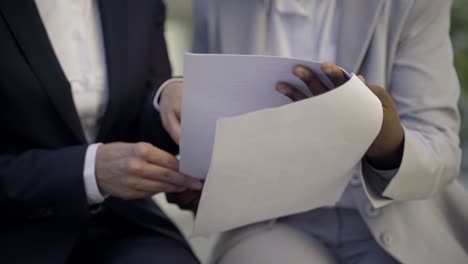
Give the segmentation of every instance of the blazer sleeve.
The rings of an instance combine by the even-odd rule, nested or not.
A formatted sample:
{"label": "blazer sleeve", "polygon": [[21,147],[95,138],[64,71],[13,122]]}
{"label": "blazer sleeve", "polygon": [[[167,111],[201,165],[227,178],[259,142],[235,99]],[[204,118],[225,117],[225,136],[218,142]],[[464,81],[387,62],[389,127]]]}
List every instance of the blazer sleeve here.
{"label": "blazer sleeve", "polygon": [[141,117],[139,124],[139,132],[138,139],[152,144],[173,154],[178,153],[178,147],[173,141],[169,135],[162,126],[159,112],[153,107],[153,101],[157,91],[162,84],[171,77],[171,67],[168,55],[166,43],[164,35],[164,29],[166,14],[166,8],[164,4],[161,0],[158,0],[155,15],[153,31],[151,42],[154,48],[152,52],[151,79],[150,79],[148,92],[144,102]]}
{"label": "blazer sleeve", "polygon": [[17,217],[25,217],[37,215],[37,213],[46,212],[66,216],[83,216],[87,214],[88,208],[83,179],[83,164],[87,145],[70,147],[58,150],[32,150],[16,155],[0,155],[0,210],[10,219]]}
{"label": "blazer sleeve", "polygon": [[396,103],[405,132],[404,137],[404,150],[401,165],[397,173],[382,193],[374,192],[361,169],[361,178],[367,195],[375,207],[380,207],[395,201],[405,201],[426,199],[434,195],[457,177],[459,173],[461,158],[461,151],[459,145],[459,139],[460,117],[457,105],[460,93],[460,89],[453,61],[453,52],[449,34],[451,1],[447,0],[433,1],[415,0],[402,32],[393,68],[389,92]]}

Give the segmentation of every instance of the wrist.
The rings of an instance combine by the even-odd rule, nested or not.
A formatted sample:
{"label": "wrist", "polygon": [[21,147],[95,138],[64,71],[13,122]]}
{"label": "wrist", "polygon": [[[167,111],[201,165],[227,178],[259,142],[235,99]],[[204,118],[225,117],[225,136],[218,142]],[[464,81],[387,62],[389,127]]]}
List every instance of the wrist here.
{"label": "wrist", "polygon": [[404,136],[402,135],[401,140],[395,142],[398,142],[392,146],[394,147],[388,147],[376,148],[376,150],[367,152],[365,158],[370,165],[379,170],[392,170],[396,169],[400,167],[403,155],[404,147]]}
{"label": "wrist", "polygon": [[172,78],[164,82],[158,89],[153,100],[153,107],[158,111],[160,111],[160,101],[165,90],[168,90],[166,89],[170,88],[171,84],[178,82],[183,82],[183,78],[179,77],[174,77],[176,78]]}

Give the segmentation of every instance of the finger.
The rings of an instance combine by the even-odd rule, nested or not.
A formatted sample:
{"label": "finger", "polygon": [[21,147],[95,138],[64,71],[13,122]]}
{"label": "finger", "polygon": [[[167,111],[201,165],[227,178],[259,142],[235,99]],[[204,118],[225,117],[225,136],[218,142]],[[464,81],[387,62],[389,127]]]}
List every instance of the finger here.
{"label": "finger", "polygon": [[384,107],[387,105],[389,97],[390,97],[386,91],[386,90],[379,86],[374,84],[368,83],[364,76],[362,75],[358,75],[358,77],[366,86],[381,102]]}
{"label": "finger", "polygon": [[360,75],[358,75],[358,78],[365,84],[366,84],[366,80],[365,80],[364,76]]}
{"label": "finger", "polygon": [[149,163],[143,163],[135,170],[131,172],[134,174],[152,180],[159,181],[171,184],[176,186],[183,187],[193,190],[201,190],[203,186],[200,180],[192,177],[187,176],[175,171]]}
{"label": "finger", "polygon": [[348,79],[345,74],[339,67],[334,64],[329,62],[326,62],[321,65],[321,69],[327,76],[336,88],[337,87],[341,86],[348,81]]}
{"label": "finger", "polygon": [[293,101],[298,101],[303,100],[308,98],[307,96],[298,89],[288,84],[284,83],[279,83],[277,86],[276,90],[281,93],[288,97]]}
{"label": "finger", "polygon": [[168,193],[181,192],[186,190],[186,188],[178,186],[164,182],[155,181],[143,178],[135,177],[131,177],[129,180],[128,185],[132,190],[140,193],[144,193],[149,196],[160,193]]}
{"label": "finger", "polygon": [[383,106],[386,106],[387,104],[387,95],[388,95],[386,91],[382,88],[377,85],[370,84],[366,84],[366,85],[382,103]]}
{"label": "finger", "polygon": [[307,86],[314,96],[319,95],[324,93],[328,91],[328,89],[325,84],[321,81],[317,74],[316,74],[308,68],[304,66],[298,66],[293,69],[293,74],[300,78]]}
{"label": "finger", "polygon": [[175,204],[179,206],[179,208],[186,210],[192,210],[192,211],[198,207],[198,203],[200,199],[201,193],[202,192],[188,191],[184,191],[186,192],[176,193],[170,193],[166,194],[166,200],[170,203],[171,203]]}
{"label": "finger", "polygon": [[146,161],[150,163],[164,167],[173,170],[178,171],[179,167],[179,163],[178,159],[174,156],[148,143],[138,143],[134,145],[134,153],[135,157]]}
{"label": "finger", "polygon": [[189,210],[196,214],[198,210],[200,199],[196,199],[192,201],[189,205],[185,206],[184,210]]}
{"label": "finger", "polygon": [[130,188],[130,190],[129,190],[122,195],[117,195],[118,197],[123,199],[124,200],[133,200],[147,198],[152,196],[156,193],[152,193],[141,191],[135,190]]}
{"label": "finger", "polygon": [[184,194],[182,193],[169,193],[165,195],[166,199],[166,200],[168,203],[177,204],[178,200],[178,195]]}
{"label": "finger", "polygon": [[180,120],[175,112],[173,112],[169,114],[168,119],[168,130],[167,130],[173,141],[178,145],[180,144],[180,135],[181,129]]}
{"label": "finger", "polygon": [[185,191],[187,192],[180,193],[178,196],[180,203],[184,205],[189,205],[195,201],[199,199],[200,199],[201,193],[200,191]]}

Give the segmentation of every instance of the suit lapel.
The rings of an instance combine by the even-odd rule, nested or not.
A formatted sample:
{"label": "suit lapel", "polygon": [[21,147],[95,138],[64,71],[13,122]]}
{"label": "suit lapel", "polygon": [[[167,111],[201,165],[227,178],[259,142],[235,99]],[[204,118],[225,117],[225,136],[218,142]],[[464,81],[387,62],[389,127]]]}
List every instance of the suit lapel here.
{"label": "suit lapel", "polygon": [[33,0],[2,0],[0,3],[0,9],[22,52],[29,65],[36,76],[49,96],[53,104],[64,121],[72,131],[76,138],[82,143],[86,142],[82,127],[75,107],[71,92],[71,88],[55,54],[35,4]]}
{"label": "suit lapel", "polygon": [[382,0],[342,0],[342,14],[341,18],[337,49],[337,57],[336,61],[338,65],[351,72],[357,72],[364,59],[366,51],[370,43],[373,32],[378,20],[384,1]]}
{"label": "suit lapel", "polygon": [[112,126],[118,114],[121,97],[122,93],[127,86],[128,78],[128,73],[126,68],[128,64],[128,36],[129,22],[127,5],[129,1],[125,0],[99,0],[99,6],[103,31],[104,46],[105,46],[109,85],[109,100],[105,116],[101,124],[101,128],[98,135],[98,140],[102,141],[112,128]]}

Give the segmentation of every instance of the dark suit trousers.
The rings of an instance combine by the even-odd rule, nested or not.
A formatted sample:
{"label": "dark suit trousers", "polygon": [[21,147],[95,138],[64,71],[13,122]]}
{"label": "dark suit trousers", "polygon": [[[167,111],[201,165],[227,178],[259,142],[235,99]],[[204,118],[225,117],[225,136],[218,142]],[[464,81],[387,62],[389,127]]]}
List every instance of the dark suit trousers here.
{"label": "dark suit trousers", "polygon": [[103,208],[100,212],[89,217],[88,225],[82,233],[67,261],[68,264],[89,263],[99,263],[105,264],[110,263],[121,264],[172,263],[176,264],[181,263],[200,263],[190,249],[181,243],[171,238],[134,225],[126,221],[113,213],[108,208]]}

